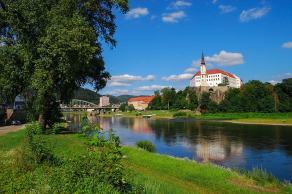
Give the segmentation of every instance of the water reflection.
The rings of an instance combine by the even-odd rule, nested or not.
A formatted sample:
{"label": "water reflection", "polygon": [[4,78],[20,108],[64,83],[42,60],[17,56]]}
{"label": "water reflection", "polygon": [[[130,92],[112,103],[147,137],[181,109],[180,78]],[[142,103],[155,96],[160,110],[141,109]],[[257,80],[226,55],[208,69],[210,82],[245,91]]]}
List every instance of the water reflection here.
{"label": "water reflection", "polygon": [[[233,167],[249,169],[256,167],[264,168],[282,180],[292,180],[292,127],[278,126],[248,125],[243,125],[227,123],[199,121],[191,119],[176,119],[172,120],[166,119],[121,118],[117,117],[109,118],[99,118],[88,115],[88,119],[93,123],[97,123],[105,130],[113,129],[116,134],[120,137],[123,144],[128,145],[133,145],[140,140],[149,140],[156,144],[158,152],[178,157],[187,157],[202,162],[210,162],[229,167]],[[76,132],[80,126],[81,115],[72,115],[65,115],[66,120],[71,121],[70,127]]]}

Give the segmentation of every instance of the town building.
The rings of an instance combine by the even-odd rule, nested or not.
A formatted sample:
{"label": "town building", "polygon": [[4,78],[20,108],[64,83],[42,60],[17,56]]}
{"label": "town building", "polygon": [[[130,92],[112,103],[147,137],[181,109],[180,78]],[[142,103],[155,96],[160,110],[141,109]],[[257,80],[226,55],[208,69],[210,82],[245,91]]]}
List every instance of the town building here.
{"label": "town building", "polygon": [[101,96],[100,99],[99,106],[101,107],[105,107],[110,105],[110,100],[108,96]]}
{"label": "town building", "polygon": [[213,69],[207,70],[204,55],[202,54],[200,69],[193,77],[190,82],[190,87],[209,87],[226,86],[232,88],[240,88],[242,84],[242,82],[240,78],[234,74],[224,71],[220,69]]}
{"label": "town building", "polygon": [[136,110],[143,110],[147,109],[148,106],[151,101],[153,100],[154,96],[145,96],[141,97],[137,97],[131,98],[128,100],[128,105],[133,105],[135,109]]}

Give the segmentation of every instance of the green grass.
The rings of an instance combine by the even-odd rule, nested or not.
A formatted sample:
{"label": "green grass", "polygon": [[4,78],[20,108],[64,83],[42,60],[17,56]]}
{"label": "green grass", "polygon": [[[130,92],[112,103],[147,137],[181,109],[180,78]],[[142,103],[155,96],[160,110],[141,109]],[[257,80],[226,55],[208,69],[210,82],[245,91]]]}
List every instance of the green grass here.
{"label": "green grass", "polygon": [[[228,170],[209,164],[201,164],[188,160],[178,159],[163,155],[155,154],[135,148],[129,147],[122,147],[125,157],[123,162],[132,180],[133,184],[144,188],[145,192],[150,194],[187,193],[243,193],[291,193],[292,187],[279,182],[272,179],[268,181],[257,174],[255,177],[255,172],[242,175],[234,171]],[[45,137],[53,146],[53,151],[58,157],[65,158],[69,158],[74,155],[81,155],[87,152],[87,147],[84,143],[85,140],[76,135],[51,135]],[[13,150],[20,145],[24,136],[24,131],[18,131],[20,132],[10,133],[0,138],[1,146],[1,150],[8,152]],[[24,176],[38,182],[30,184],[45,184],[46,180],[35,180],[35,176],[45,179],[44,173],[48,172],[52,169],[40,169],[32,174]]]}
{"label": "green grass", "polygon": [[284,186],[276,182],[271,182],[259,183],[255,180],[239,174],[233,171],[228,170],[209,164],[200,164],[187,160],[181,160],[162,155],[150,153],[142,150],[138,150],[134,148],[127,147],[123,147],[123,150],[127,157],[125,162],[128,168],[132,170],[135,176],[134,181],[137,184],[145,185],[146,193],[227,193],[287,193],[291,192],[292,186]]}
{"label": "green grass", "polygon": [[[188,160],[178,159],[162,155],[152,153],[132,147],[123,147],[122,151],[125,156],[123,162],[131,180],[134,185],[144,188],[145,193],[154,194],[172,193],[170,194],[183,193],[222,193],[226,194],[231,193],[292,193],[292,186],[283,184],[273,180],[269,181],[261,180],[258,175],[256,179],[252,178],[251,174],[245,176],[241,175],[234,171],[228,170],[209,164],[201,164]],[[58,157],[65,158],[69,158],[74,155],[82,155],[86,153],[88,149],[84,142],[85,140],[76,135],[50,135],[45,137],[53,146],[53,151]],[[24,131],[18,131],[20,132],[10,133],[0,138],[1,153],[9,153],[19,146],[24,137]],[[22,178],[28,177],[32,181],[36,181],[35,183],[31,182],[31,184],[36,184],[45,182],[47,173],[53,169],[40,168],[32,174],[28,174]],[[46,187],[40,185],[40,191],[45,191]],[[41,179],[36,179],[37,176]]]}
{"label": "green grass", "polygon": [[0,150],[4,151],[12,149],[18,146],[22,141],[25,136],[25,131],[23,130],[21,130],[17,132],[12,132],[7,134],[3,136],[0,136]]}

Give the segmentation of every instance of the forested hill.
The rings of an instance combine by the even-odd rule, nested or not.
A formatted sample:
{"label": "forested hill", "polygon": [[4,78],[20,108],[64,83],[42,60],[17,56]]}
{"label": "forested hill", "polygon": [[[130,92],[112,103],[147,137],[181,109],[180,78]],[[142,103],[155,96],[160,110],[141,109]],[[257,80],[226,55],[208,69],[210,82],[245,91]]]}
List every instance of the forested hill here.
{"label": "forested hill", "polygon": [[[99,103],[99,99],[101,95],[98,93],[88,89],[82,88],[80,88],[74,92],[73,100],[74,99],[78,99],[87,101],[98,104]],[[121,95],[119,96],[105,95],[110,97],[110,103],[113,104],[117,104],[125,102],[127,102],[129,98],[131,98],[135,96],[127,95]]]}

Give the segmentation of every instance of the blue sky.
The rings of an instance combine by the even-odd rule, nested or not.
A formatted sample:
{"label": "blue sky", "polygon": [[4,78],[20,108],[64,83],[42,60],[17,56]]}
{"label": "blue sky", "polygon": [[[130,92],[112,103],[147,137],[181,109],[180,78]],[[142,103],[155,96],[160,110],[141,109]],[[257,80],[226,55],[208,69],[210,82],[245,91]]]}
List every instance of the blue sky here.
{"label": "blue sky", "polygon": [[206,56],[207,68],[219,68],[237,75],[245,82],[249,80],[256,79],[263,81],[270,81],[274,83],[288,77],[292,77],[292,0],[286,0],[157,0],[130,0],[130,10],[127,15],[117,14],[117,31],[115,37],[118,43],[116,48],[111,49],[107,46],[104,47],[104,56],[107,71],[111,73],[112,79],[104,89],[99,92],[103,94],[119,95],[124,94],[144,95],[151,94],[156,90],[166,86],[172,86],[178,89],[182,89],[188,86],[191,76],[195,74],[198,69],[198,60],[203,50]]}

